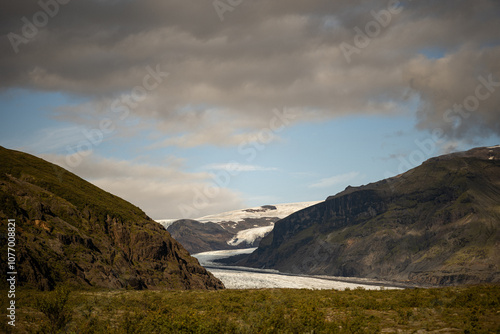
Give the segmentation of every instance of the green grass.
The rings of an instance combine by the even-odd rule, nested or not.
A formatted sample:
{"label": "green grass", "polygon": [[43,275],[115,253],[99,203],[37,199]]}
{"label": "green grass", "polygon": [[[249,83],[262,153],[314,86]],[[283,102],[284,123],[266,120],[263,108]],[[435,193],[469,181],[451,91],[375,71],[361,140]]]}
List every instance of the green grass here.
{"label": "green grass", "polygon": [[[123,221],[132,220],[139,218],[145,219],[146,215],[143,211],[120,198],[102,190],[77,176],[61,168],[34,156],[25,153],[6,149],[0,146],[0,180],[10,181],[10,176],[28,183],[32,186],[40,187],[41,196],[48,200],[54,195],[58,197],[56,201],[60,207],[56,215],[62,219],[71,218],[71,209],[74,207],[80,210],[87,208],[92,214],[90,220],[97,222],[105,222],[112,207],[113,216]],[[17,212],[19,209],[10,195],[1,195],[0,200],[6,200],[8,212]],[[69,217],[65,216],[65,208],[68,211]],[[65,199],[66,203],[61,203],[61,199]],[[62,207],[67,203],[67,208]]]}
{"label": "green grass", "polygon": [[[500,333],[500,286],[455,287],[434,289],[391,290],[370,291],[360,289],[348,291],[323,290],[319,291],[280,289],[206,291],[176,291],[72,290],[66,304],[63,299],[65,294],[60,291],[46,292],[19,289],[16,333],[48,333],[53,332],[76,333],[370,333],[388,332],[411,333],[417,332],[476,333]],[[47,309],[62,313],[47,317]],[[65,324],[62,320],[69,321],[62,329],[55,330],[61,324]],[[8,331],[3,320],[0,331]]]}

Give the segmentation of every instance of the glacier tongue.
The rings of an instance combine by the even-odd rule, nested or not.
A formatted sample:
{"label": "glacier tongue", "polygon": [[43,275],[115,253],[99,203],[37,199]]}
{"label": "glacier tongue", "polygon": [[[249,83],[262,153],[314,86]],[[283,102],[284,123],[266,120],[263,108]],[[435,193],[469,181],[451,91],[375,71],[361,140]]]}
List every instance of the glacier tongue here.
{"label": "glacier tongue", "polygon": [[227,289],[250,289],[273,288],[312,289],[330,289],[343,290],[347,288],[353,289],[357,288],[372,289],[379,289],[383,287],[391,289],[397,289],[397,287],[392,287],[382,283],[378,284],[369,283],[363,279],[355,279],[351,282],[347,282],[337,278],[328,276],[316,277],[286,274],[275,270],[225,266],[216,262],[216,260],[242,254],[249,254],[256,250],[256,248],[248,248],[248,249],[213,251],[195,254],[192,255],[198,259],[201,265],[206,267],[213,275],[221,280]]}
{"label": "glacier tongue", "polygon": [[228,245],[233,246],[237,246],[243,243],[250,245],[254,243],[258,238],[263,238],[268,233],[272,231],[274,227],[274,223],[272,225],[243,230],[238,232],[232,239],[227,242]]}

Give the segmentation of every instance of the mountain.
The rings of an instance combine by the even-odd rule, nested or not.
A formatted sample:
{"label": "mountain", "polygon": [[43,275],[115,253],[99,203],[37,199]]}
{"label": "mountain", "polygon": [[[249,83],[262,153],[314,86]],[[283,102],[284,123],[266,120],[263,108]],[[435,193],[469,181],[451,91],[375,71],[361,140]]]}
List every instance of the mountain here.
{"label": "mountain", "polygon": [[218,224],[210,222],[204,223],[194,220],[185,219],[173,222],[166,230],[177,240],[192,254],[194,254],[210,250],[219,250],[229,248],[226,242],[232,238],[233,234],[226,230]]}
{"label": "mountain", "polygon": [[270,268],[293,273],[364,277],[434,284],[446,284],[500,282],[500,146],[473,149],[466,152],[451,154],[429,159],[420,166],[396,177],[359,187],[348,187],[342,192],[318,204],[295,213],[275,223],[273,231],[264,238],[255,252],[243,258],[229,260],[234,264],[263,268]]}
{"label": "mountain", "polygon": [[[16,219],[16,267],[18,284],[48,290],[61,283],[68,282],[72,284],[110,288],[120,288],[129,287],[137,289],[148,288],[175,289],[221,289],[224,285],[208,272],[159,224],[152,220],[140,209],[118,197],[104,191],[62,168],[30,155],[0,147],[0,217],[2,232],[7,230],[7,219]],[[6,263],[6,247],[7,235],[2,233],[2,263]],[[1,270],[1,281],[6,283],[5,276],[7,270]]]}
{"label": "mountain", "polygon": [[193,254],[208,251],[247,248],[258,246],[260,240],[272,230],[275,222],[293,213],[319,202],[304,202],[297,203],[270,205],[226,212],[214,215],[202,217],[195,220],[184,219],[180,220],[159,220],[175,239],[179,241],[187,250]]}

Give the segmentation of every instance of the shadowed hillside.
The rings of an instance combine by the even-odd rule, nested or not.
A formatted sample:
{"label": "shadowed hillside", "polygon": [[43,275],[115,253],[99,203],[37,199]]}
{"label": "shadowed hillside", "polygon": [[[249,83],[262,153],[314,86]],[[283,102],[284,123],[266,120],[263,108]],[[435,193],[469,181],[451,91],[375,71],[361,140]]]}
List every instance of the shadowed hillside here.
{"label": "shadowed hillside", "polygon": [[319,204],[305,209],[277,222],[273,231],[261,241],[259,248],[246,258],[231,261],[242,265],[277,269],[285,272],[365,277],[436,284],[500,282],[500,147],[490,147],[429,159],[420,166],[393,178],[359,187],[351,187]]}

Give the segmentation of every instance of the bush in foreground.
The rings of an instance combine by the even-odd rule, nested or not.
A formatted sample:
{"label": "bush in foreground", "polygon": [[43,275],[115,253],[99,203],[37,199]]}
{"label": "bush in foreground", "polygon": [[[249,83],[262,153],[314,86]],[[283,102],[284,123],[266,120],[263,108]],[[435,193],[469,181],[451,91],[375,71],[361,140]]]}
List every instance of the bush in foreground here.
{"label": "bush in foreground", "polygon": [[[449,333],[488,333],[500,331],[500,286],[455,287],[434,289],[386,290],[371,291],[359,289],[347,291],[323,290],[318,291],[282,289],[207,291],[173,291],[81,290],[69,292],[57,292],[21,291],[18,303],[20,307],[18,317],[17,332],[36,333],[50,328],[54,332],[77,333],[365,333],[391,332],[442,331]],[[53,319],[46,314],[49,309],[55,310]]]}

